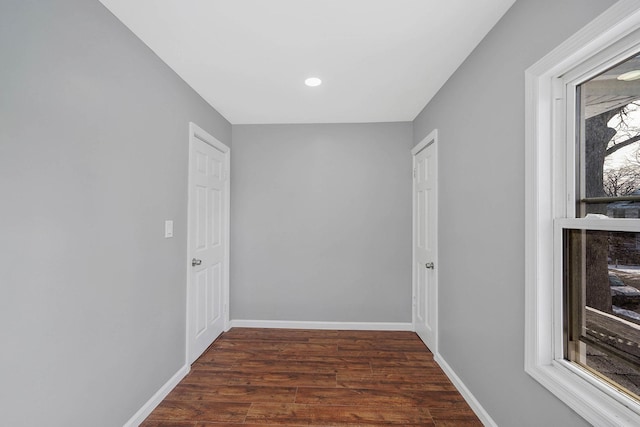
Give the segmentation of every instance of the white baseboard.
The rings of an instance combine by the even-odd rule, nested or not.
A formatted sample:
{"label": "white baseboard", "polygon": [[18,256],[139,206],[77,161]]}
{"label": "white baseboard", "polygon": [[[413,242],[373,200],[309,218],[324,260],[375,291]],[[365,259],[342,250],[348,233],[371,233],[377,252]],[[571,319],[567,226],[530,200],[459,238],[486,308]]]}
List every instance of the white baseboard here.
{"label": "white baseboard", "polygon": [[190,365],[185,364],[136,412],[124,425],[124,427],[138,427],[144,420],[162,401],[169,393],[190,371]]}
{"label": "white baseboard", "polygon": [[276,328],[299,329],[316,329],[339,330],[374,330],[397,331],[413,331],[413,327],[412,323],[393,322],[335,322],[309,321],[290,321],[268,320],[231,320],[230,325],[232,327],[261,328]]}
{"label": "white baseboard", "polygon": [[440,366],[447,376],[451,381],[478,417],[485,427],[498,427],[494,420],[489,415],[454,371],[442,357],[439,353],[434,355],[434,359]]}

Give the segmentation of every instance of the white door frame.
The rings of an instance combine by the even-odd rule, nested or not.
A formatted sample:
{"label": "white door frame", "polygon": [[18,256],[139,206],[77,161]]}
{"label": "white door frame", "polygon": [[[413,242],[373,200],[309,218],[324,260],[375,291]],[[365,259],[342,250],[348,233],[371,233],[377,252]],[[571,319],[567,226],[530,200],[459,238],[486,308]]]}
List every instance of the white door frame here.
{"label": "white door frame", "polygon": [[190,292],[192,276],[191,260],[193,255],[190,252],[192,243],[190,218],[192,217],[191,206],[191,183],[192,154],[194,141],[199,140],[211,146],[225,154],[225,160],[223,168],[223,175],[225,179],[224,220],[224,224],[223,231],[225,238],[222,287],[223,303],[224,331],[229,330],[229,249],[230,225],[230,158],[231,152],[229,147],[212,136],[194,123],[190,121],[189,126],[188,180],[187,189],[187,244],[186,257],[185,261],[187,266],[186,297],[186,341],[185,358],[187,365],[190,365],[190,342],[191,338],[190,331],[192,319],[192,307],[190,307]]}
{"label": "white door frame", "polygon": [[438,241],[438,189],[439,185],[438,180],[438,130],[435,129],[430,133],[411,150],[413,173],[414,178],[412,181],[412,300],[412,320],[414,332],[416,329],[417,292],[416,255],[416,241],[418,228],[417,224],[416,211],[417,202],[416,197],[416,155],[429,146],[434,149],[434,157],[436,165],[435,170],[435,177],[436,184],[434,188],[434,196],[436,207],[433,220],[435,223],[433,240],[434,244],[433,257],[433,262],[435,266],[433,270],[433,298],[428,298],[427,312],[433,314],[433,323],[432,327],[433,337],[433,343],[430,344],[429,348],[434,355],[438,353],[438,282],[439,278]]}

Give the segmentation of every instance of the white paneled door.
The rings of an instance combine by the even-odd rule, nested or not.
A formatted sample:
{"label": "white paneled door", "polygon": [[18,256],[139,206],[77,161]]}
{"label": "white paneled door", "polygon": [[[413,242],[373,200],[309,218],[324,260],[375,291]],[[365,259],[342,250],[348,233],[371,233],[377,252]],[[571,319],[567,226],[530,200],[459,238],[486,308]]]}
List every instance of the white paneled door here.
{"label": "white paneled door", "polygon": [[224,330],[228,321],[228,271],[229,267],[228,254],[229,222],[229,148],[192,123],[190,129],[189,192],[188,248],[188,260],[187,327],[188,341],[187,356],[189,363],[193,363]]}
{"label": "white paneled door", "polygon": [[412,150],[414,170],[413,197],[414,212],[413,217],[413,317],[414,327],[417,333],[433,353],[437,352],[438,266],[437,252],[437,131],[434,131]]}

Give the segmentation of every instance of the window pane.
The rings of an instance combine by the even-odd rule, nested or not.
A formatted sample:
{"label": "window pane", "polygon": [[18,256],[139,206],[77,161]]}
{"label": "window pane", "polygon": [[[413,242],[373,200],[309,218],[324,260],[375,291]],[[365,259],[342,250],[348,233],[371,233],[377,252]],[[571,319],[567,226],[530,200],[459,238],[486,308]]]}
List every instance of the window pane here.
{"label": "window pane", "polygon": [[640,54],[628,59],[580,85],[578,89],[579,129],[578,161],[580,173],[578,179],[578,216],[584,216],[589,213],[602,214],[611,217],[640,218]]}
{"label": "window pane", "polygon": [[564,232],[564,277],[565,299],[568,303],[565,313],[565,330],[566,336],[565,357],[588,370],[637,399],[640,392],[640,233],[584,230],[571,229]]}

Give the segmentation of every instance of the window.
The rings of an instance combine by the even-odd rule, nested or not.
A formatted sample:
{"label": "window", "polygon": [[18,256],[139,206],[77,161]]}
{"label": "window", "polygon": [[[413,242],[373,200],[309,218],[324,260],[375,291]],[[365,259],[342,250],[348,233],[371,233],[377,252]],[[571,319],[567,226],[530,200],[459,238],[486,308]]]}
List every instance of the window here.
{"label": "window", "polygon": [[[628,81],[618,80],[619,76],[640,68],[640,4],[623,0],[526,71],[526,270],[525,371],[594,425],[640,425],[640,340],[640,251],[637,243],[640,239],[640,179],[640,79],[640,72],[625,77]],[[636,302],[633,290],[639,293]],[[633,162],[637,151],[638,163]]]}
{"label": "window", "polygon": [[[575,191],[574,209],[568,209],[567,218],[562,221],[562,270],[563,293],[562,306],[565,332],[563,346],[564,358],[640,402],[640,252],[636,249],[640,219],[637,215],[640,198],[640,55],[635,55],[583,82],[562,80],[567,90],[575,90],[576,153],[568,158],[573,167],[568,166],[566,174],[575,171],[575,175],[566,176],[565,182]],[[610,218],[626,218],[615,222],[617,231],[612,231]],[[568,139],[574,133],[568,132]]]}

